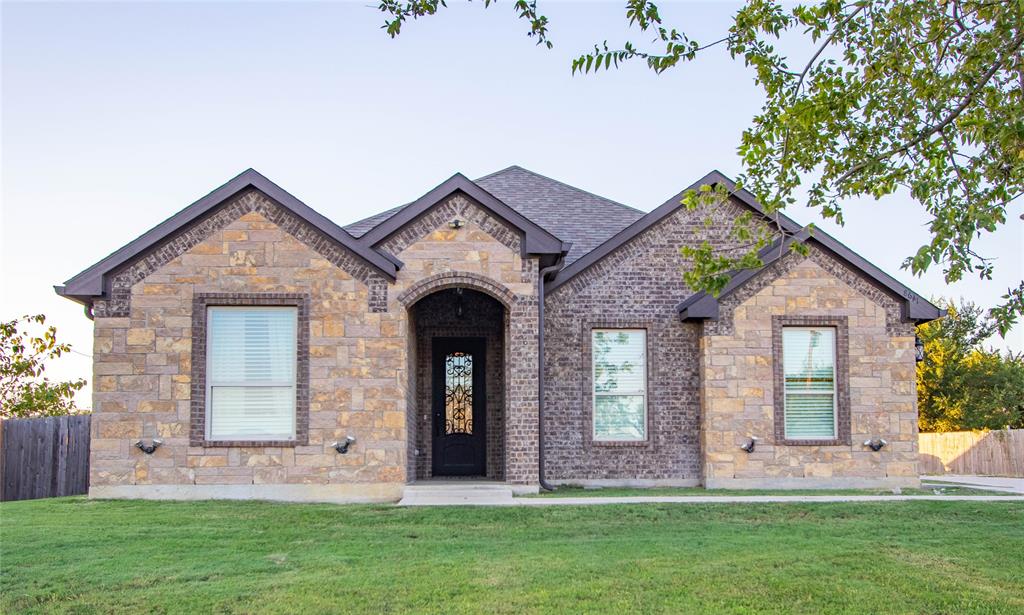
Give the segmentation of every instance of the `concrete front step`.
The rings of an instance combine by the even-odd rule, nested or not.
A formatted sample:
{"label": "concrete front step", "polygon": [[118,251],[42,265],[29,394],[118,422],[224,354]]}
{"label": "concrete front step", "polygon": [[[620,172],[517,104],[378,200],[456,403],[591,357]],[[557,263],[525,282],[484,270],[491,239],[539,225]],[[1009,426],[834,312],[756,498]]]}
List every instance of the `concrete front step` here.
{"label": "concrete front step", "polygon": [[512,487],[502,483],[490,482],[427,482],[408,485],[404,488],[403,496],[399,503],[400,506],[433,506],[456,505],[483,505],[492,506],[515,505]]}

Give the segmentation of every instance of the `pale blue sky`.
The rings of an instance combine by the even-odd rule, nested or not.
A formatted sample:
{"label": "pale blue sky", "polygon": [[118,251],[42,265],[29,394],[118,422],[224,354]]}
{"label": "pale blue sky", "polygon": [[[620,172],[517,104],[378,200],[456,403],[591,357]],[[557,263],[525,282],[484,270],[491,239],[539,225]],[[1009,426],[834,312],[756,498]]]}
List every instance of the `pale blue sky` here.
{"label": "pale blue sky", "polygon": [[[325,215],[342,224],[416,198],[457,171],[474,178],[514,163],[647,211],[715,167],[733,177],[741,171],[735,151],[741,131],[761,105],[750,71],[721,52],[658,77],[638,65],[597,77],[571,77],[569,59],[598,40],[621,41],[628,35],[621,3],[543,2],[556,46],[551,51],[534,46],[507,0],[490,9],[454,0],[444,14],[409,24],[399,40],[385,36],[375,0],[349,3],[3,3],[2,8],[2,208],[0,212],[0,319],[43,311],[79,352],[52,369],[53,376],[90,375],[91,326],[78,305],[56,297],[52,288],[250,166],[258,170]],[[1007,229],[978,243],[980,252],[1000,259],[994,282],[971,280],[947,288],[938,270],[916,280],[899,265],[927,238],[919,206],[903,195],[850,204],[845,228],[822,227],[923,295],[967,296],[987,307],[1023,277],[1021,202],[1015,203]],[[735,3],[665,3],[662,16],[706,41],[726,30]],[[1019,326],[1005,345],[1024,350],[1024,331]],[[816,221],[816,213],[794,209],[788,213],[802,223]]]}

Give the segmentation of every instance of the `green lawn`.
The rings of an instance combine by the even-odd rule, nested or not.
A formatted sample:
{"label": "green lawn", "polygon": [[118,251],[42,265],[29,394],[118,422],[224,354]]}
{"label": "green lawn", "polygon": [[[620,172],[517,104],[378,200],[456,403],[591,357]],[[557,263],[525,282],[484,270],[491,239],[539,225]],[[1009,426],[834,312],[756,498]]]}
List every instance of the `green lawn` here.
{"label": "green lawn", "polygon": [[[708,490],[702,487],[664,487],[634,488],[622,487],[588,488],[572,485],[558,486],[554,491],[542,491],[538,494],[522,497],[544,497],[548,498],[569,497],[612,497],[635,496],[704,496],[799,495],[813,495],[817,496],[836,495],[897,495],[890,489],[815,489],[793,490],[769,490],[747,489],[743,490],[717,489]],[[1017,494],[1012,493],[949,485],[938,488],[905,488],[900,490],[900,495],[963,495],[1012,496]]]}
{"label": "green lawn", "polygon": [[231,612],[416,612],[461,613],[691,612],[1024,613],[1024,503],[900,502],[856,504],[693,505],[406,509],[389,506],[290,505],[253,502],[113,502],[72,498],[0,504],[0,612]]}

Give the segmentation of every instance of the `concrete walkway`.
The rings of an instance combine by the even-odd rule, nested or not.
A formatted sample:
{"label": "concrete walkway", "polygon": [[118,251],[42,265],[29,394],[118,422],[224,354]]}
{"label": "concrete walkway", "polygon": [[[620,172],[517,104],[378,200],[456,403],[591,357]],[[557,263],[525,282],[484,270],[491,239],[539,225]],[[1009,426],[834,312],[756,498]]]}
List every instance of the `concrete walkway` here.
{"label": "concrete walkway", "polygon": [[[1006,502],[1024,502],[1024,493],[1017,495],[802,495],[775,494],[771,495],[693,495],[673,496],[661,495],[554,497],[514,497],[513,486],[493,481],[424,481],[406,486],[399,506],[548,506],[667,503],[678,504],[748,504],[771,503],[833,503],[856,502],[929,501]],[[959,483],[947,482],[942,485],[952,486]]]}
{"label": "concrete walkway", "polygon": [[957,486],[990,490],[1024,495],[1024,478],[998,477],[993,477],[970,475],[929,475],[921,477],[922,483],[925,487],[938,486]]}
{"label": "concrete walkway", "polygon": [[824,495],[762,496],[658,496],[592,497],[554,497],[514,498],[514,505],[526,506],[577,505],[663,503],[695,504],[724,503],[830,503],[853,502],[931,501],[1009,502],[1024,502],[1024,496],[986,496],[926,495]]}

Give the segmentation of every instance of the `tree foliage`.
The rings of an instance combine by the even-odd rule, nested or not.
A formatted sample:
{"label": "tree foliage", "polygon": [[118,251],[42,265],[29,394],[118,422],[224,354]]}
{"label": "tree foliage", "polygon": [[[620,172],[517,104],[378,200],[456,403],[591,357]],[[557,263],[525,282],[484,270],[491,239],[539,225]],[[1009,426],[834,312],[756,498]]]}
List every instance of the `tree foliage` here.
{"label": "tree foliage", "polygon": [[984,315],[982,310],[969,301],[962,301],[959,306],[948,302],[948,317],[918,327],[918,334],[924,344],[925,359],[917,365],[917,382],[920,430],[925,431],[950,431],[980,429],[1024,428],[1024,354],[1002,353],[983,347],[984,342],[996,332],[997,326],[993,319]]}
{"label": "tree foliage", "polygon": [[[784,209],[806,191],[806,204],[819,209],[822,217],[843,224],[843,204],[850,198],[868,196],[878,199],[903,189],[921,204],[931,239],[906,258],[903,265],[917,275],[937,265],[951,284],[969,273],[990,280],[996,263],[975,249],[977,238],[998,231],[1007,222],[1007,206],[1024,194],[1024,4],[1021,0],[831,0],[792,6],[776,0],[746,0],[734,15],[732,27],[714,42],[692,40],[685,32],[664,23],[657,4],[649,0],[625,0],[625,18],[651,45],[601,43],[572,61],[572,73],[593,73],[639,59],[657,73],[699,58],[706,49],[721,46],[754,71],[754,79],[765,95],[763,108],[743,134],[738,149],[745,169],[740,181],[773,213]],[[693,251],[697,273],[690,285],[717,294],[728,280],[728,272],[759,263],[758,251],[786,234],[778,223],[771,234],[748,229],[752,240],[745,253],[724,256],[709,249]],[[380,0],[388,35],[397,36],[408,20],[437,13],[445,0]],[[1008,291],[990,313],[1004,336],[1024,310],[1024,282]],[[547,18],[539,12],[536,1],[514,1],[515,12],[530,24],[529,35],[550,48]],[[800,58],[790,58],[779,46],[800,49]]]}
{"label": "tree foliage", "polygon": [[55,326],[49,326],[38,336],[33,336],[23,331],[26,325],[45,326],[45,315],[31,315],[20,319],[0,323],[0,419],[73,414],[77,412],[74,402],[74,394],[87,384],[84,379],[64,382],[53,382],[45,377],[46,361],[58,358],[72,349],[68,343],[58,343]]}

